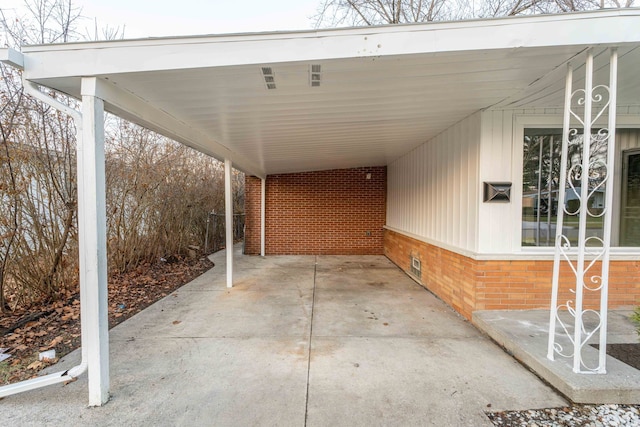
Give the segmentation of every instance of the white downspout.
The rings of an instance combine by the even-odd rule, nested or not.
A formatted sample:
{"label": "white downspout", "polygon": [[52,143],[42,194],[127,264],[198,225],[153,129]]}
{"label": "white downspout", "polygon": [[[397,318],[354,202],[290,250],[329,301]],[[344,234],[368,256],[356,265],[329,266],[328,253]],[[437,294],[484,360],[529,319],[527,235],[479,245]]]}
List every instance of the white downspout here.
{"label": "white downspout", "polygon": [[[87,334],[84,324],[81,319],[81,352],[82,356],[80,364],[67,370],[0,387],[0,398],[27,391],[44,387],[50,385],[71,381],[86,372],[88,368],[87,353],[87,348],[85,341]],[[29,81],[24,81],[23,85],[26,93],[54,108],[67,114],[73,118],[76,125],[76,133],[77,143],[80,144],[80,140],[82,136],[82,114],[76,110],[58,101],[43,93],[39,90],[37,85]],[[84,300],[87,293],[83,291],[81,282],[80,296],[81,308],[87,306]]]}

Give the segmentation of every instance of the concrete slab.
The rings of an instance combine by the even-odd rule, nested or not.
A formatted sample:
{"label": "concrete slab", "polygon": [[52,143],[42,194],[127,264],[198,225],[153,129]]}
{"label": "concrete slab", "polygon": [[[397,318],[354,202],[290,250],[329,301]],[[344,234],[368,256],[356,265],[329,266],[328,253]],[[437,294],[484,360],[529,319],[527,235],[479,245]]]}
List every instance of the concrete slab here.
{"label": "concrete slab", "polygon": [[[473,322],[493,339],[534,371],[542,378],[575,403],[612,403],[637,404],[640,400],[640,371],[607,355],[607,375],[574,374],[572,370],[572,359],[558,356],[554,362],[546,358],[547,352],[549,317],[549,310],[527,310],[525,311],[478,311],[473,313]],[[633,323],[629,319],[630,310],[609,311],[608,324],[610,343],[638,342]],[[583,353],[590,366],[597,366],[597,350],[586,345]],[[559,341],[564,348],[571,348],[569,340]]]}
{"label": "concrete slab", "polygon": [[483,410],[522,409],[560,405],[564,402],[505,353],[496,353],[494,345],[476,333],[476,337],[455,339],[443,338],[436,339],[352,337],[313,338],[309,384],[308,426],[350,425],[371,426],[395,425],[400,426],[492,426]]}
{"label": "concrete slab", "polygon": [[471,325],[463,320],[441,301],[414,284],[416,292],[396,291],[398,292],[382,291],[377,289],[367,292],[361,289],[351,290],[334,290],[316,289],[314,316],[314,336],[325,337],[329,336],[382,337],[388,336],[405,337],[441,337],[445,338],[477,336],[477,330]]}
{"label": "concrete slab", "polygon": [[357,255],[345,257],[346,256],[330,255],[319,255],[317,258],[317,271],[320,272],[327,271],[332,272],[356,269],[356,270],[367,271],[382,269],[396,270],[397,268],[390,260],[384,257],[373,255]]}
{"label": "concrete slab", "polygon": [[[416,284],[383,257],[236,257],[236,286],[230,290],[225,287],[224,251],[212,257],[217,267],[110,331],[112,401],[103,407],[87,409],[87,376],[65,386],[55,386],[6,398],[0,402],[0,425],[102,426],[117,425],[270,425],[293,426],[316,425],[489,425],[484,410],[534,408],[563,405],[567,402],[426,290]],[[78,350],[64,358],[53,370],[67,369],[80,361]]]}
{"label": "concrete slab", "polygon": [[236,426],[241,425],[304,425],[307,376],[307,350],[305,342],[292,339],[229,338],[223,339],[208,338],[150,339],[139,337],[132,340],[112,340],[111,400],[104,407],[87,409],[87,376],[67,386],[55,386],[7,398],[1,402],[0,423],[6,426],[51,426],[196,425]]}

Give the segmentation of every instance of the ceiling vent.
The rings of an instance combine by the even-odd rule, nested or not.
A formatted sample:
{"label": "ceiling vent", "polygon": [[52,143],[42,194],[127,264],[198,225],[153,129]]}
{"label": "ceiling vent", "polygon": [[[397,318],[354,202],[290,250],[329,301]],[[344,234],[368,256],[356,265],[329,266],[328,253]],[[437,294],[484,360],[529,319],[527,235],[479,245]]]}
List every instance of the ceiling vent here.
{"label": "ceiling vent", "polygon": [[262,75],[267,89],[271,90],[272,89],[276,89],[275,75],[273,69],[270,67],[261,67],[261,73]]}
{"label": "ceiling vent", "polygon": [[310,66],[310,86],[315,87],[319,87],[321,83],[321,65],[319,64],[314,64]]}

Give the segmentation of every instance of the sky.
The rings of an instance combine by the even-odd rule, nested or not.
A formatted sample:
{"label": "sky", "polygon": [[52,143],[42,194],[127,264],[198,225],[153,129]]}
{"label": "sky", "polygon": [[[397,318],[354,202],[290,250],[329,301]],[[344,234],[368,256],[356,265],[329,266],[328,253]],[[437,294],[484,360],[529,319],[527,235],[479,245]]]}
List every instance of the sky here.
{"label": "sky", "polygon": [[[82,8],[82,15],[88,17],[80,27],[88,27],[93,34],[94,23],[93,18],[97,19],[98,28],[108,27],[115,28],[124,26],[124,38],[134,38],[185,35],[255,32],[282,30],[301,30],[313,28],[313,16],[322,0],[157,0],[153,1],[133,0],[74,0],[73,4]],[[16,8],[23,10],[24,0],[0,0],[0,9],[6,10]]]}

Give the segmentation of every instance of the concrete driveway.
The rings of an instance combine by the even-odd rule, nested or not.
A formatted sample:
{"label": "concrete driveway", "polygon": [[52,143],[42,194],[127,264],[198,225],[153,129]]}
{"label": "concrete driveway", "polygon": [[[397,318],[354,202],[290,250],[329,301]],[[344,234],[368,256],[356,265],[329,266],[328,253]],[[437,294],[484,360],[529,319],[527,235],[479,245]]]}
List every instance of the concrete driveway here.
{"label": "concrete driveway", "polygon": [[[486,337],[382,256],[276,256],[264,258],[237,255],[234,289],[225,288],[224,251],[213,256],[216,267],[169,296],[110,331],[112,400],[102,408],[87,408],[86,376],[67,386],[55,386],[6,398],[0,402],[0,425],[88,425],[343,426],[474,426],[491,425],[483,412],[488,410],[527,409],[566,405],[565,401]],[[66,357],[59,365],[72,366],[80,359],[78,351]]]}

